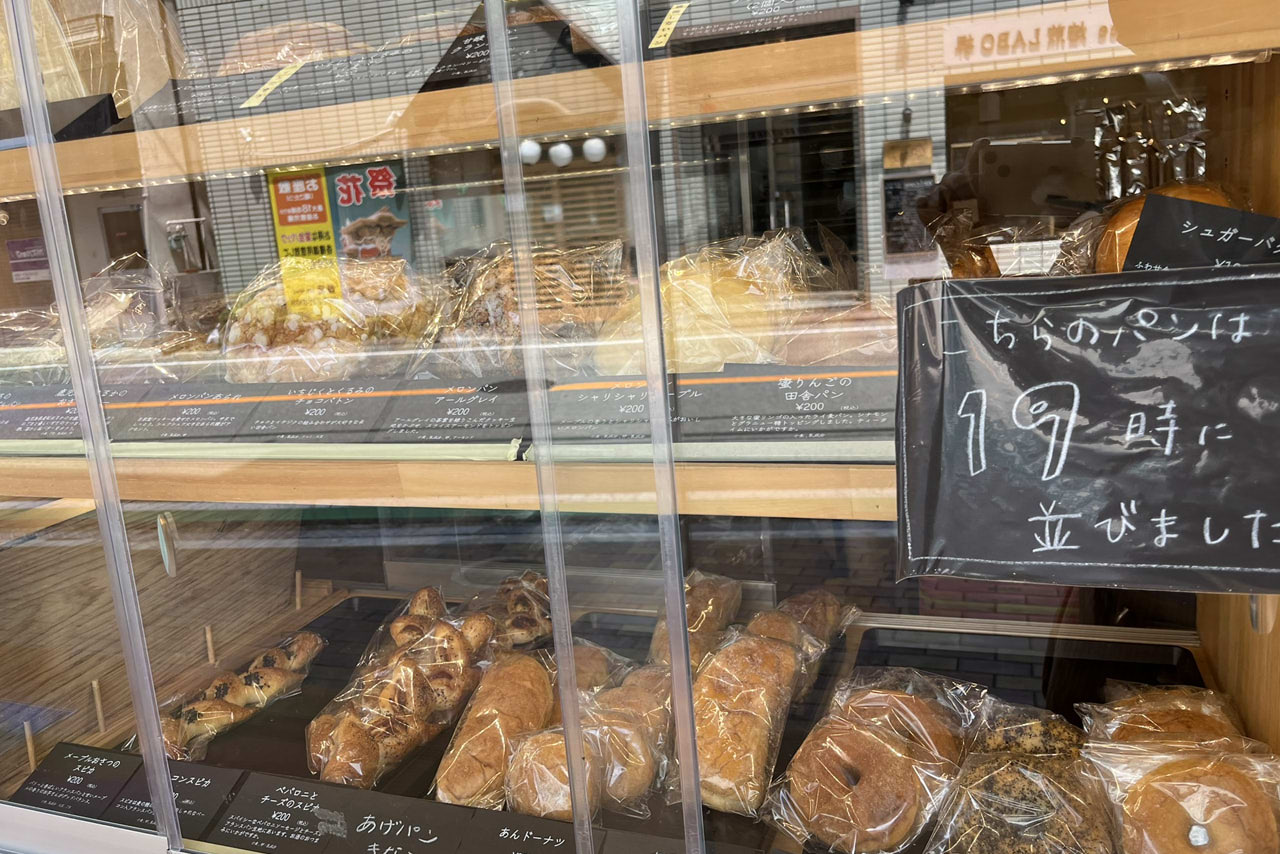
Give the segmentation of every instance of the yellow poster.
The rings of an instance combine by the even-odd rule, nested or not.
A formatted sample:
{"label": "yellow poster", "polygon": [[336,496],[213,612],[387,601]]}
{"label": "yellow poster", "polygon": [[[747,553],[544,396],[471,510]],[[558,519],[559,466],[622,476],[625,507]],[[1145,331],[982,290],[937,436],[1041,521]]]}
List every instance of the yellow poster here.
{"label": "yellow poster", "polygon": [[291,312],[310,317],[322,314],[324,304],[342,298],[341,283],[336,258],[335,244],[325,172],[322,168],[291,171],[274,170],[268,173],[268,179],[278,255],[282,264],[282,280],[286,301]]}

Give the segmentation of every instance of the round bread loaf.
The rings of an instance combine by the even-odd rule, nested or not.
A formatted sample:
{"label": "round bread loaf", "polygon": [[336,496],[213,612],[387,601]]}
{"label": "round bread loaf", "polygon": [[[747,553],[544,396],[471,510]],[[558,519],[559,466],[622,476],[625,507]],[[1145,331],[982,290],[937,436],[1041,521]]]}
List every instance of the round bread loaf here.
{"label": "round bread loaf", "polygon": [[1123,805],[1123,840],[1125,854],[1247,854],[1280,851],[1280,837],[1272,804],[1263,790],[1241,770],[1225,762],[1211,758],[1192,758],[1166,763],[1145,776],[1134,785]]}
{"label": "round bread loaf", "polygon": [[922,794],[910,756],[895,747],[896,736],[891,733],[836,718],[826,718],[812,730],[791,761],[786,774],[785,786],[800,825],[832,850],[848,854],[894,850],[906,843],[916,830],[922,807]]}
{"label": "round bread loaf", "polygon": [[1227,195],[1215,187],[1205,184],[1174,183],[1158,187],[1121,204],[1115,211],[1108,222],[1098,244],[1095,255],[1095,273],[1114,273],[1121,272],[1148,194],[1154,194],[1213,205],[1231,207],[1232,203]]}
{"label": "round bread loaf", "polygon": [[[571,793],[568,777],[566,751],[563,730],[556,729],[536,733],[523,740],[516,748],[511,758],[506,777],[507,802],[512,810],[519,813],[572,822],[573,814]],[[583,746],[586,769],[586,788],[590,809],[593,815],[599,806],[601,791],[601,760],[590,739],[583,738]]]}

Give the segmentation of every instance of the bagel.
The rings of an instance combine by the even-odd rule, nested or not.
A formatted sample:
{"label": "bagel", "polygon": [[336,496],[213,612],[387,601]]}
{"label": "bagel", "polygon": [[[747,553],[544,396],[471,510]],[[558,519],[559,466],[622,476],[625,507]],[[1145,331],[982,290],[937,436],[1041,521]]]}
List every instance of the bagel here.
{"label": "bagel", "polygon": [[795,822],[833,851],[849,854],[896,850],[908,842],[917,830],[924,811],[923,795],[916,776],[915,765],[898,737],[884,730],[830,716],[814,727],[791,761],[785,776],[785,786]]}
{"label": "bagel", "polygon": [[1123,804],[1122,833],[1125,854],[1247,854],[1280,851],[1280,840],[1273,805],[1266,793],[1241,770],[1219,759],[1204,757],[1178,760],[1161,765],[1134,784]]}
{"label": "bagel", "polygon": [[870,688],[852,692],[840,708],[843,716],[870,724],[888,727],[901,737],[916,743],[947,761],[958,765],[962,757],[962,747],[957,725],[948,722],[948,714],[938,703],[900,691]]}

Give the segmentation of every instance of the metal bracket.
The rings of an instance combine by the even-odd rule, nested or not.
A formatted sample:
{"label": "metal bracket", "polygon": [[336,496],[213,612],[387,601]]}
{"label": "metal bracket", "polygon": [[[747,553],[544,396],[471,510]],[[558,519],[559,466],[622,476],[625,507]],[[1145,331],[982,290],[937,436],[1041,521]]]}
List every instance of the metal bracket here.
{"label": "metal bracket", "polygon": [[1249,599],[1249,613],[1251,626],[1256,633],[1264,635],[1269,634],[1274,630],[1277,622],[1277,613],[1280,609],[1280,595],[1268,595],[1250,594]]}
{"label": "metal bracket", "polygon": [[179,540],[175,520],[171,512],[165,511],[157,515],[156,522],[159,550],[166,573],[170,577],[176,578],[178,566],[178,555],[177,551]]}

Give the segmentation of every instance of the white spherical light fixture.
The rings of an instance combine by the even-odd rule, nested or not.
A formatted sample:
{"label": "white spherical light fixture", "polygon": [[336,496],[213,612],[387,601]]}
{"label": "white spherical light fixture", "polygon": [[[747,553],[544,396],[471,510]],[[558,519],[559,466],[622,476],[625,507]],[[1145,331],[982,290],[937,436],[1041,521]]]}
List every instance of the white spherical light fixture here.
{"label": "white spherical light fixture", "polygon": [[595,137],[586,139],[583,144],[582,149],[584,157],[590,162],[597,163],[603,160],[607,153],[607,147],[605,143],[602,139]]}
{"label": "white spherical light fixture", "polygon": [[549,149],[549,156],[552,163],[558,167],[563,167],[568,165],[573,159],[573,151],[569,144],[561,142],[554,145]]}
{"label": "white spherical light fixture", "polygon": [[521,161],[527,165],[532,165],[538,162],[541,156],[542,150],[541,144],[534,140],[530,139],[526,139],[519,144],[519,153]]}

